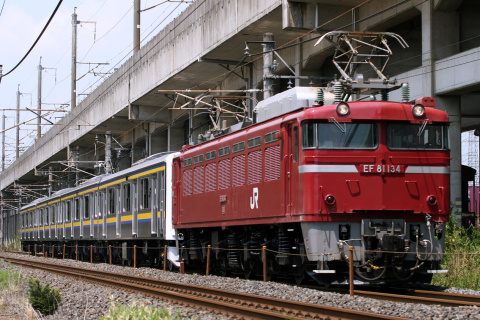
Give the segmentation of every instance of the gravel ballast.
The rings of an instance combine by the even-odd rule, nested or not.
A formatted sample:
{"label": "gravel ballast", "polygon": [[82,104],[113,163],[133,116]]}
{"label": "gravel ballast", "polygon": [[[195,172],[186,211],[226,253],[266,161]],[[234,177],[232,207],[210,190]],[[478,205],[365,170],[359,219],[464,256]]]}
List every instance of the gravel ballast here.
{"label": "gravel ballast", "polygon": [[[244,293],[326,305],[413,319],[480,319],[480,308],[474,306],[462,307],[446,307],[435,305],[428,305],[382,301],[358,296],[350,297],[349,295],[304,288],[288,284],[212,276],[183,274],[148,268],[134,268],[103,264],[91,264],[87,262],[76,262],[72,260],[49,259],[48,263],[54,261],[59,264],[68,265],[85,268],[94,268],[101,271],[114,272],[196,285],[240,292]],[[225,319],[224,316],[205,311],[171,305],[164,302],[140,295],[101,286],[97,284],[74,280],[43,271],[29,268],[20,268],[25,278],[30,276],[39,278],[42,284],[49,283],[51,287],[60,289],[62,297],[62,302],[55,314],[44,319],[97,319],[106,313],[110,306],[112,300],[128,304],[135,301],[157,307],[164,307],[172,310],[177,308],[185,319]],[[447,291],[480,295],[478,291],[451,288]],[[0,269],[19,268],[0,260]],[[38,259],[48,259],[21,255],[21,258]]]}

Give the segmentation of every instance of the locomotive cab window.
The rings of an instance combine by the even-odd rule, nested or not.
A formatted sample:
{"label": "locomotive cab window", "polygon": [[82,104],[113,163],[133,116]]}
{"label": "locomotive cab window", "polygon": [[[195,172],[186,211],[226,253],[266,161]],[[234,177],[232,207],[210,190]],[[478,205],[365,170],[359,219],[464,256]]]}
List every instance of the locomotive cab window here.
{"label": "locomotive cab window", "polygon": [[387,125],[387,147],[390,149],[429,149],[444,150],[448,149],[448,129],[447,125],[432,124],[422,123],[424,124],[410,123],[391,123]]}
{"label": "locomotive cab window", "polygon": [[377,147],[378,143],[378,131],[376,123],[363,123],[315,122],[304,122],[302,125],[302,145],[304,149],[373,149]]}

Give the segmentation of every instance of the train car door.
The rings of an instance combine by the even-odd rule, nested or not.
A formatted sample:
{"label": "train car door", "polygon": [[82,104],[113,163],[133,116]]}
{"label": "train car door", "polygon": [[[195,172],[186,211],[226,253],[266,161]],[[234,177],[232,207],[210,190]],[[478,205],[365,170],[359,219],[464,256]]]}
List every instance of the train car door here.
{"label": "train car door", "polygon": [[139,181],[138,180],[138,179],[132,184],[132,197],[133,201],[132,210],[132,223],[131,232],[132,236],[134,236],[138,234],[138,219],[139,201],[140,203],[139,194],[139,188],[138,183],[134,183]]}
{"label": "train car door", "polygon": [[162,236],[165,236],[166,229],[165,231],[166,225],[166,198],[165,200],[166,194],[166,178],[165,171],[160,171],[159,173],[158,184],[158,192],[157,196],[158,200],[158,216],[157,220],[159,221],[158,230],[158,235],[164,237]]}
{"label": "train car door", "polygon": [[284,146],[285,154],[285,184],[286,188],[285,193],[285,202],[286,214],[289,215],[294,214],[296,209],[295,206],[296,199],[295,198],[295,193],[301,193],[302,191],[298,189],[298,173],[299,151],[299,125],[295,122],[293,123],[289,123],[287,126],[288,139],[286,139],[286,145]]}
{"label": "train car door", "polygon": [[77,239],[79,238],[79,231],[77,231],[77,230],[81,229],[76,227],[76,224],[79,223],[80,217],[80,203],[79,198],[75,198],[73,202],[73,209],[74,213],[72,217],[72,224],[71,233],[71,237]]}
{"label": "train car door", "polygon": [[[109,190],[109,201],[110,211],[115,213],[116,217],[116,237],[121,237],[122,231],[121,233],[122,226],[121,222],[122,212],[124,212],[121,205],[114,206],[117,202],[116,203],[116,198],[122,198],[118,196],[116,197],[115,196],[115,188],[114,190],[113,188]],[[128,187],[128,200],[129,199],[131,198],[130,191],[130,187]],[[124,192],[127,188],[127,187],[125,187]],[[131,184],[125,184],[129,186]],[[116,191],[119,192],[119,190]]]}
{"label": "train car door", "polygon": [[157,173],[152,176],[151,184],[152,190],[151,189],[152,195],[150,199],[151,203],[150,208],[151,206],[151,234],[157,234],[158,236],[158,231],[159,209],[159,202],[158,195],[159,183],[158,174],[160,173]]}
{"label": "train car door", "polygon": [[63,237],[63,231],[64,227],[63,222],[63,204],[59,202],[59,203],[56,204],[58,212],[57,214],[58,216],[57,222],[57,226],[58,232],[57,231],[58,239],[64,238]]}
{"label": "train car door", "polygon": [[72,204],[71,200],[67,200],[65,204],[65,225],[64,238],[68,238],[70,236],[71,238],[72,234],[71,229],[73,229],[72,212]]}
{"label": "train car door", "polygon": [[107,214],[108,202],[106,201],[107,197],[107,190],[105,189],[100,192],[100,196],[101,216],[101,220],[102,224],[101,236],[106,239],[107,231]]}
{"label": "train car door", "polygon": [[68,215],[68,211],[67,202],[61,202],[60,206],[61,204],[63,212],[62,226],[63,224],[62,233],[62,238],[65,239],[67,234],[66,229],[67,219]]}
{"label": "train car door", "polygon": [[79,203],[80,207],[80,238],[83,238],[84,234],[84,229],[85,205],[86,200],[85,196],[82,196],[80,199]]}
{"label": "train car door", "polygon": [[100,195],[102,191],[101,191],[96,190],[93,194],[94,199],[92,216],[93,220],[93,224],[92,226],[94,239],[99,239],[101,236],[101,225],[100,221],[101,217],[101,208]]}

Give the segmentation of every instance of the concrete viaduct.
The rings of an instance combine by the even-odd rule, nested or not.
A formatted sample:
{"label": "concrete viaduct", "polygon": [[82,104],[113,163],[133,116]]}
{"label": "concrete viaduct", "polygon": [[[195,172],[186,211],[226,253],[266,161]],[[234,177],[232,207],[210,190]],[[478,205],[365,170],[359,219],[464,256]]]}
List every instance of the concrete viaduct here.
{"label": "concrete viaduct", "polygon": [[[92,93],[74,108],[49,131],[40,138],[0,175],[0,186],[3,198],[17,198],[21,193],[24,204],[32,194],[23,185],[47,184],[49,180],[53,191],[70,186],[105,170],[105,143],[110,143],[111,132],[112,166],[118,170],[129,167],[132,163],[155,153],[180,149],[182,145],[196,143],[198,136],[213,126],[208,113],[201,110],[180,108],[191,100],[170,90],[191,90],[183,94],[194,97],[196,90],[226,90],[221,94],[232,96],[233,101],[244,101],[250,117],[254,101],[285,90],[290,83],[281,75],[296,75],[293,86],[323,86],[338,73],[332,64],[333,44],[326,42],[313,46],[317,39],[326,32],[333,30],[382,31],[396,32],[408,42],[410,48],[404,49],[397,44],[391,43],[394,55],[385,72],[391,77],[411,85],[411,100],[425,96],[435,96],[438,108],[448,111],[451,122],[450,132],[452,204],[459,206],[461,194],[461,132],[480,127],[480,27],[478,16],[480,4],[477,0],[241,0],[196,0],[180,15],[129,59]],[[274,45],[281,57],[275,71],[278,77],[265,89],[262,53],[264,39],[276,41]],[[220,118],[221,123],[232,124],[233,117]],[[245,46],[248,41],[250,57],[245,55]],[[239,94],[237,90],[259,89]],[[238,95],[249,97],[243,100]]]}

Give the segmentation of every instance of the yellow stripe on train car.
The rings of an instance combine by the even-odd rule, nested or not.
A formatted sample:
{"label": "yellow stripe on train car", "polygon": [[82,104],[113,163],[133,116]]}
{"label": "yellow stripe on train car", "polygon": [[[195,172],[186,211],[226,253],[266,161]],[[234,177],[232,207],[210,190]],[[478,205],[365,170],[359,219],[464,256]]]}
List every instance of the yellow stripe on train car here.
{"label": "yellow stripe on train car", "polygon": [[146,213],[144,213],[138,214],[137,219],[140,220],[151,219],[152,217],[152,213],[150,212]]}
{"label": "yellow stripe on train car", "polygon": [[119,183],[123,183],[122,182],[126,181],[126,178],[121,178],[123,179],[119,179],[103,185],[99,186],[99,190],[109,187],[113,185],[115,185]]}
{"label": "yellow stripe on train car", "polygon": [[134,179],[143,176],[153,173],[166,170],[165,169],[165,166],[161,166],[161,167],[154,168],[150,170],[138,173],[128,177],[130,178],[128,179]]}
{"label": "yellow stripe on train car", "polygon": [[78,195],[81,195],[92,192],[99,189],[97,188],[99,187],[93,187],[95,188],[88,189],[78,193]]}
{"label": "yellow stripe on train car", "polygon": [[72,195],[67,196],[63,198],[61,198],[62,201],[70,199],[76,196],[76,194],[72,194]]}
{"label": "yellow stripe on train car", "polygon": [[130,221],[132,221],[132,215],[127,215],[129,216],[122,216],[121,218],[121,222]]}

